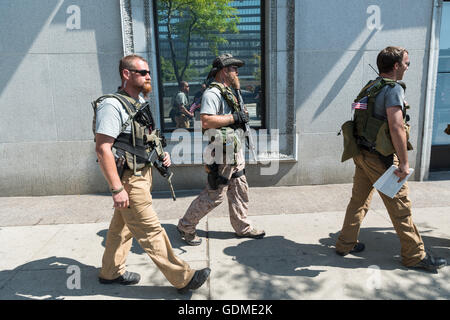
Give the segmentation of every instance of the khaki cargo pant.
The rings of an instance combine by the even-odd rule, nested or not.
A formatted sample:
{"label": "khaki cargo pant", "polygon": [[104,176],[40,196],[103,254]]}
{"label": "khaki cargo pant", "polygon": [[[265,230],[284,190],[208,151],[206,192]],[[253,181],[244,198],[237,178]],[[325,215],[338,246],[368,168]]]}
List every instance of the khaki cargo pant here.
{"label": "khaki cargo pant", "polygon": [[232,174],[245,169],[245,160],[242,151],[235,154],[236,161],[236,165],[223,164],[219,164],[218,173],[229,180],[228,185],[219,185],[218,190],[212,190],[208,183],[206,187],[191,204],[184,215],[179,221],[178,228],[183,231],[191,234],[195,232],[196,226],[203,217],[222,203],[226,195],[228,199],[229,213],[230,221],[233,228],[239,236],[251,230],[251,223],[247,218],[249,198],[248,197],[248,184],[245,175],[231,179]]}
{"label": "khaki cargo pant", "polygon": [[129,208],[125,209],[116,209],[108,230],[104,254],[102,261],[102,266],[99,276],[105,279],[114,279],[121,275],[125,272],[125,264],[127,256],[132,244],[132,238],[134,237],[171,284],[176,288],[182,288],[186,286],[193,277],[195,270],[192,270],[188,264],[176,256],[164,228],[162,228],[156,213],[152,207],[152,198],[150,192],[152,180],[151,171],[151,167],[146,167],[141,171],[142,176],[134,176],[132,170],[126,170],[123,175],[122,182],[129,196],[130,204]]}
{"label": "khaki cargo pant", "polygon": [[176,128],[190,128],[190,118],[183,114],[182,114],[178,116],[177,115],[175,119],[176,123]]}
{"label": "khaki cargo pant", "polygon": [[[353,158],[356,167],[355,172],[351,199],[348,205],[342,229],[338,238],[336,245],[336,250],[342,252],[349,252],[357,242],[358,237],[361,224],[368,211],[374,190],[373,184],[386,170],[385,166],[380,160],[377,155],[364,150],[361,153]],[[424,245],[421,237],[417,229],[412,220],[411,211],[411,202],[408,196],[408,186],[406,182],[393,199],[392,199],[381,193],[379,193],[385,205],[401,244],[401,250],[402,264],[406,266],[412,266],[416,264],[426,256]],[[398,159],[394,155],[394,164],[398,165]]]}

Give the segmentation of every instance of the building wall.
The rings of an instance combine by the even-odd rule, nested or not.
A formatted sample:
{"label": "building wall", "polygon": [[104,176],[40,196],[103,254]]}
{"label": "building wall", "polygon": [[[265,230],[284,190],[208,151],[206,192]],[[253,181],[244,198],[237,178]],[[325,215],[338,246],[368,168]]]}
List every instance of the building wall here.
{"label": "building wall", "polygon": [[[269,129],[280,129],[280,148],[289,157],[280,163],[278,174],[270,176],[261,175],[261,166],[249,164],[247,174],[250,186],[319,184],[350,182],[353,172],[352,162],[340,163],[342,148],[342,137],[337,135],[340,125],[350,118],[350,105],[355,95],[364,84],[375,76],[368,63],[376,67],[376,54],[387,45],[405,46],[410,52],[411,66],[405,76],[407,100],[411,106],[412,141],[415,149],[410,155],[410,167],[419,166],[428,65],[429,42],[433,2],[417,0],[377,1],[381,22],[377,29],[368,28],[374,20],[374,13],[367,10],[374,1],[364,0],[305,0],[287,1],[266,0],[266,82],[269,93],[266,98]],[[80,9],[80,29],[67,29],[67,22],[73,14],[67,11],[72,2],[54,0],[24,0],[20,2],[3,0],[0,4],[0,28],[9,31],[0,37],[0,106],[2,113],[0,131],[0,196],[71,194],[106,192],[107,186],[96,162],[91,126],[92,114],[91,101],[103,93],[114,91],[119,83],[117,64],[124,51],[123,46],[119,1],[103,0],[80,0],[75,3]],[[174,183],[176,189],[198,189],[204,187],[206,176],[202,165],[183,165],[174,166]],[[154,190],[167,190],[167,183],[156,174]],[[154,51],[149,49],[145,53],[153,62]],[[142,0],[131,0],[135,5]],[[169,150],[177,143],[171,142]]]}
{"label": "building wall", "polygon": [[81,0],[74,3],[80,8],[80,29],[68,29],[67,25],[77,27],[77,22],[71,19],[77,13],[69,9],[74,2],[54,0],[0,1],[0,26],[3,31],[0,40],[0,101],[2,123],[0,129],[0,196],[71,194],[105,190],[102,176],[95,161],[92,127],[92,109],[90,102],[102,93],[116,89],[118,84],[117,65],[123,51],[118,1],[104,0]]}
{"label": "building wall", "polygon": [[[353,164],[351,160],[341,164],[340,159],[342,148],[342,136],[336,136],[341,124],[351,118],[351,102],[367,81],[377,76],[369,65],[376,67],[376,57],[379,51],[390,44],[405,47],[409,52],[411,64],[403,79],[407,86],[406,99],[412,107],[410,111],[412,131],[411,141],[416,149],[409,153],[411,168],[419,167],[423,118],[425,102],[430,31],[433,1],[400,0],[396,1],[380,0],[372,8],[373,1],[348,0],[327,1],[323,0],[295,0],[295,75],[295,94],[296,125],[298,134],[298,157],[299,163],[297,172],[298,184],[314,184],[350,182],[353,172]],[[373,26],[378,14],[379,20],[378,28],[371,29],[367,26]]]}

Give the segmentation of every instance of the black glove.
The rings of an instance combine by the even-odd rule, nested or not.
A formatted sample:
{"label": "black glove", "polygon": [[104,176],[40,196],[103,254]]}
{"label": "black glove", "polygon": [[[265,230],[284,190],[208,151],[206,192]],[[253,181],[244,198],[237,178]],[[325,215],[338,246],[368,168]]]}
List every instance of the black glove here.
{"label": "black glove", "polygon": [[246,123],[248,123],[249,119],[248,114],[242,111],[238,111],[240,112],[233,113],[234,124],[237,125],[243,125]]}

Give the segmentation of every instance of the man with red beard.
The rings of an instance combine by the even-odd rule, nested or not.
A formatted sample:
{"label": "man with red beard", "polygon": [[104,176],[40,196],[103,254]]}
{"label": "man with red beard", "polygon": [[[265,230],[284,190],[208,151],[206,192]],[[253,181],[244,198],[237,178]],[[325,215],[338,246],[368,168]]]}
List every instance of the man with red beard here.
{"label": "man with red beard", "polygon": [[[207,279],[210,273],[210,268],[195,271],[184,261],[175,255],[168,237],[152,207],[152,198],[150,192],[152,182],[151,169],[151,164],[144,159],[135,157],[138,146],[134,141],[143,141],[144,134],[152,134],[155,128],[144,125],[134,118],[134,112],[141,107],[146,101],[140,96],[141,92],[145,98],[151,91],[151,79],[147,60],[137,55],[130,55],[120,59],[119,70],[122,82],[121,90],[116,93],[114,97],[109,96],[102,100],[96,108],[96,151],[100,167],[111,191],[115,209],[113,217],[108,231],[101,269],[99,275],[99,281],[104,284],[117,283],[126,285],[139,283],[140,278],[139,274],[125,270],[125,262],[134,237],[161,271],[170,283],[182,293],[199,288]],[[124,172],[120,176],[116,164],[116,158],[126,158]],[[170,154],[165,153],[163,162],[166,167],[171,166]],[[116,147],[117,140],[126,146],[122,149]]]}

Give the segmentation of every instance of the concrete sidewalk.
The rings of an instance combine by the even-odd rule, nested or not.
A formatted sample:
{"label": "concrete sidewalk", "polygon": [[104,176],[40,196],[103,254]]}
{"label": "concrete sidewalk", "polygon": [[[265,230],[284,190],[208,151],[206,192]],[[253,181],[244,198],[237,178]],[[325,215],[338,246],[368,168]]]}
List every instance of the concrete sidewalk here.
{"label": "concrete sidewalk", "polygon": [[[375,195],[370,211],[361,227],[360,240],[366,244],[366,250],[360,254],[341,257],[335,254],[334,246],[337,235],[340,230],[351,191],[351,184],[307,186],[250,189],[250,217],[257,227],[266,229],[266,237],[260,240],[236,239],[227,215],[227,203],[223,204],[201,221],[197,231],[204,240],[199,247],[188,247],[179,237],[175,224],[199,191],[177,192],[177,201],[173,202],[167,193],[154,193],[154,206],[177,254],[194,268],[210,267],[212,271],[210,279],[201,289],[186,295],[179,295],[135,241],[127,260],[128,270],[141,273],[142,281],[136,286],[100,285],[97,280],[107,230],[113,210],[110,195],[98,195],[0,198],[0,299],[191,299],[195,300],[214,299],[401,299],[450,299],[450,267],[442,269],[436,274],[404,268],[400,262],[400,244],[379,195]],[[413,202],[413,217],[427,248],[435,254],[450,260],[450,180],[429,182],[410,182],[410,197]]]}

